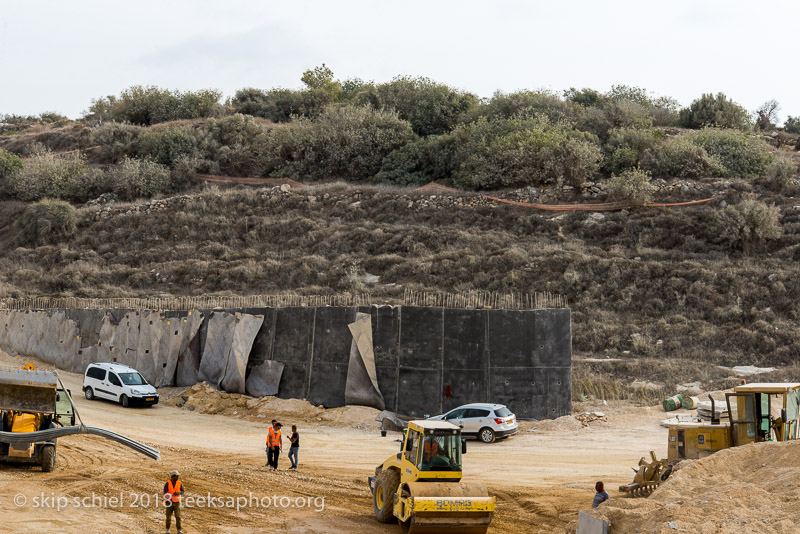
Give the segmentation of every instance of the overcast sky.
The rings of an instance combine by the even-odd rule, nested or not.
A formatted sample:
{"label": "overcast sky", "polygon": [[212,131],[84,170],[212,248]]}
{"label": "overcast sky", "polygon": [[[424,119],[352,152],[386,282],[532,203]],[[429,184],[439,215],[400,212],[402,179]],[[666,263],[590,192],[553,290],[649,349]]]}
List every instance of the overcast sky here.
{"label": "overcast sky", "polygon": [[77,119],[96,97],[115,94],[135,83],[184,90],[215,88],[230,96],[241,87],[300,87],[301,72],[325,62],[340,80],[353,77],[384,83],[397,75],[425,76],[488,98],[496,90],[592,88],[607,91],[613,83],[644,87],[656,95],[672,96],[685,106],[704,92],[723,92],[751,111],[772,97],[781,103],[781,115],[800,115],[800,72],[795,63],[800,52],[800,1],[757,2],[736,0],[615,1],[611,0],[448,1],[436,0],[372,1],[138,0],[134,1],[54,0],[0,0],[0,113],[35,114],[52,110]]}

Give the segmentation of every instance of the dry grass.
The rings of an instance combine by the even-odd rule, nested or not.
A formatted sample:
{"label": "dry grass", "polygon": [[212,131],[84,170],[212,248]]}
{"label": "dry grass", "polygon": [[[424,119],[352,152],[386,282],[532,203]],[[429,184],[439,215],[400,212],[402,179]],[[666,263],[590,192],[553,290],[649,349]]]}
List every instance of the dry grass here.
{"label": "dry grass", "polygon": [[[693,363],[721,364],[790,365],[800,351],[800,317],[795,300],[800,291],[800,213],[787,201],[778,202],[784,233],[780,240],[750,256],[731,253],[705,232],[716,205],[695,208],[634,210],[630,213],[606,213],[602,222],[591,222],[587,213],[545,214],[509,206],[418,208],[419,202],[432,194],[385,187],[355,186],[339,182],[278,194],[265,190],[205,190],[183,207],[147,214],[137,213],[83,223],[77,236],[53,246],[30,249],[5,245],[0,256],[0,291],[24,295],[53,294],[88,297],[227,294],[247,295],[289,292],[326,295],[367,292],[379,299],[398,300],[406,289],[452,292],[476,290],[509,293],[543,291],[566,295],[573,311],[573,345],[576,352],[638,358],[635,366],[593,370],[575,378],[576,391],[586,394],[604,387],[608,396],[638,398],[625,387],[625,376],[652,375],[652,380],[669,387],[671,381],[689,382],[707,375],[710,384],[719,378]],[[0,213],[15,214],[18,205],[0,203]],[[665,366],[642,367],[642,362],[670,362]]]}

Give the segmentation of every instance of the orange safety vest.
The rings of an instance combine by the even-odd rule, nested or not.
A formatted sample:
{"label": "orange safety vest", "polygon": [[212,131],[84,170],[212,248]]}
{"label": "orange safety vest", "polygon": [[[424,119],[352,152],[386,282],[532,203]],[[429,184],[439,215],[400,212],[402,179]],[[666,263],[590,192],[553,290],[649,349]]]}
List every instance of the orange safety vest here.
{"label": "orange safety vest", "polygon": [[270,427],[268,434],[268,446],[272,447],[275,446],[281,446],[281,430],[276,431],[274,427]]}
{"label": "orange safety vest", "polygon": [[437,441],[432,441],[426,440],[424,444],[424,454],[423,456],[425,460],[429,460],[435,455],[439,454],[439,446]]}
{"label": "orange safety vest", "polygon": [[167,484],[168,493],[172,496],[171,497],[172,502],[180,502],[181,498],[181,495],[176,493],[181,491],[182,485],[180,480],[176,481],[175,485],[173,487],[172,481],[168,479]]}

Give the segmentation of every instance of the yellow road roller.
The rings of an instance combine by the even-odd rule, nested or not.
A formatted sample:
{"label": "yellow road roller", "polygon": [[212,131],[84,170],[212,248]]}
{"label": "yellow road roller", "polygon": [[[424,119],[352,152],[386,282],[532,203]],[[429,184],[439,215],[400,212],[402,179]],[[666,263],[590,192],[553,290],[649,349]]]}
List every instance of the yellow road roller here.
{"label": "yellow road roller", "polygon": [[373,495],[374,513],[377,520],[384,523],[398,521],[402,532],[406,534],[485,534],[491,522],[495,507],[495,498],[490,496],[483,485],[462,483],[462,454],[466,453],[466,442],[462,440],[460,427],[444,421],[415,420],[409,422],[401,450],[397,455],[389,458],[376,468],[376,475],[369,477],[369,485]]}

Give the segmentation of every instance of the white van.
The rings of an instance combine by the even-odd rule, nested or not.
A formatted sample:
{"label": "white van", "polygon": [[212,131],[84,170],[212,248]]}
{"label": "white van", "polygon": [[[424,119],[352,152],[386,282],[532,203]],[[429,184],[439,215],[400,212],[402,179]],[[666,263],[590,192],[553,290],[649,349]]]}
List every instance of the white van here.
{"label": "white van", "polygon": [[83,385],[83,389],[86,399],[91,400],[98,398],[112,400],[120,403],[125,407],[136,404],[140,405],[151,406],[158,403],[159,397],[157,390],[147,382],[140,373],[127,365],[115,363],[90,363],[86,370]]}

